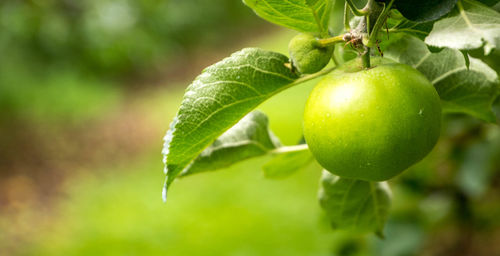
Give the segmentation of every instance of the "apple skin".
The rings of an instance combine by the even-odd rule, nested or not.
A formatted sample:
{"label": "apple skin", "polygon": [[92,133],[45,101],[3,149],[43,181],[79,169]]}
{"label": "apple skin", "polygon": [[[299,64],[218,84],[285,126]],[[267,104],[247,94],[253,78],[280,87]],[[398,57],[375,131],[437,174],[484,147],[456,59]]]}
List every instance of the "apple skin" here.
{"label": "apple skin", "polygon": [[330,172],[341,177],[372,181],[380,181],[387,180],[399,174],[425,157],[436,144],[440,134],[441,120],[441,110],[440,99],[433,85],[418,71],[407,65],[396,63],[382,63],[382,60],[372,59],[372,63],[379,63],[370,69],[363,69],[356,62],[348,63],[342,68],[329,74],[318,83],[311,93],[306,104],[304,115],[304,137],[312,153],[321,166]]}

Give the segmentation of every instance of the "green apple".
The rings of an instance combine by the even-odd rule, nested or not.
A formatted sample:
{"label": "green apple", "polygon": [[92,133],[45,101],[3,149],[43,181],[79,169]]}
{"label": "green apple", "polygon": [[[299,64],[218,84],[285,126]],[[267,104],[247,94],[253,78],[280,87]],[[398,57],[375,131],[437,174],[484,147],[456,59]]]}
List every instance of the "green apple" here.
{"label": "green apple", "polygon": [[318,83],[311,93],[306,104],[304,116],[304,136],[311,151],[319,163],[329,172],[342,177],[373,181],[383,181],[393,177],[424,158],[434,147],[440,134],[441,118],[441,108],[439,96],[431,83],[418,71],[407,65],[395,63],[383,63],[379,60],[371,59],[377,65],[368,69],[364,69],[354,62],[349,63],[343,68],[331,73]]}

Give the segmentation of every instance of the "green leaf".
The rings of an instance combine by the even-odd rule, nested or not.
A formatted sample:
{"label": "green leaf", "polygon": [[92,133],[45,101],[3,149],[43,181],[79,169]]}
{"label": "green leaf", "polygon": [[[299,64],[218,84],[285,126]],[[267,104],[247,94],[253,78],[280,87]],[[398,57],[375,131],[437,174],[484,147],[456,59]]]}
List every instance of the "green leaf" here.
{"label": "green leaf", "polygon": [[457,3],[457,8],[445,18],[435,23],[432,30],[425,40],[428,45],[439,47],[446,47],[454,49],[469,50],[484,47],[484,51],[486,55],[490,53],[492,49],[497,49],[500,45],[500,14],[494,10],[482,4],[472,0],[462,0]]}
{"label": "green leaf", "polygon": [[278,179],[286,177],[303,168],[313,160],[313,158],[306,144],[291,146],[282,146],[277,137],[269,130],[268,119],[266,115],[259,111],[251,112],[219,137],[182,171],[179,176],[185,176],[197,173],[222,169],[230,166],[238,162],[252,158],[271,154],[272,158],[263,167],[266,178]]}
{"label": "green leaf", "polygon": [[429,33],[432,29],[432,22],[419,23],[406,20],[394,28],[396,31],[400,32],[404,32],[415,36],[418,37],[423,40]]}
{"label": "green leaf", "polygon": [[460,112],[469,114],[490,122],[495,122],[496,118],[491,109],[492,104],[499,92],[499,86],[498,77],[495,71],[478,59],[470,57],[469,69],[467,66],[461,51],[446,48],[437,53],[431,53],[423,42],[414,37],[408,36],[400,39],[389,46],[385,53],[387,57],[395,60],[398,62],[410,65],[422,72],[433,84],[438,92],[443,104],[443,110],[447,112]]}
{"label": "green leaf", "polygon": [[320,190],[319,198],[321,207],[325,210],[334,229],[343,229],[352,230],[360,232],[374,232],[381,235],[388,216],[391,200],[391,192],[386,182],[371,182],[359,180],[342,178],[334,175],[324,170],[321,180],[322,186]]}
{"label": "green leaf", "polygon": [[345,2],[341,0],[333,0],[332,8],[328,26],[330,34],[335,34],[335,35],[339,34],[343,31],[344,27],[343,17],[344,15],[344,10]]}
{"label": "green leaf", "polygon": [[165,141],[163,150],[165,167],[167,177],[165,188],[167,188],[182,170],[209,145],[220,135],[235,124],[249,112],[271,96],[293,85],[309,79],[305,77],[297,80],[298,75],[285,66],[288,61],[288,56],[256,48],[247,48],[235,53],[231,56],[205,69],[186,90],[181,106],[164,139]]}
{"label": "green leaf", "polygon": [[[395,33],[404,33],[408,34],[413,35],[423,40],[429,33],[432,29],[433,25],[433,22],[416,22],[409,20],[405,18],[396,10],[392,10],[387,21],[387,26],[390,34]],[[387,32],[386,29],[382,29],[382,32]],[[386,40],[384,37],[382,41]]]}
{"label": "green leaf", "polygon": [[274,157],[263,166],[264,176],[271,179],[278,179],[285,178],[299,170],[307,166],[313,159],[312,155],[306,144],[299,145],[279,148],[271,152],[270,152]]}
{"label": "green leaf", "polygon": [[450,12],[455,4],[456,4],[457,0],[395,0],[394,7],[406,18],[413,21],[422,22],[437,20],[444,15]]}
{"label": "green leaf", "polygon": [[500,3],[500,1],[498,0],[480,0],[478,1],[488,6],[493,6],[499,3]]}
{"label": "green leaf", "polygon": [[464,58],[466,68],[469,69],[470,65],[470,61],[468,52],[466,51],[459,51],[463,54],[462,55]]}
{"label": "green leaf", "polygon": [[247,115],[234,126],[228,130],[217,139],[196,158],[189,166],[184,169],[180,175],[183,176],[206,171],[210,171],[225,168],[235,163],[254,157],[265,155],[274,149],[280,146],[280,142],[270,131],[268,127],[268,119],[266,115],[258,111],[253,111]]}
{"label": "green leaf", "polygon": [[245,4],[254,10],[257,15],[266,20],[273,23],[303,32],[317,33],[323,35],[328,35],[328,26],[332,4],[331,0],[259,0],[242,0]]}

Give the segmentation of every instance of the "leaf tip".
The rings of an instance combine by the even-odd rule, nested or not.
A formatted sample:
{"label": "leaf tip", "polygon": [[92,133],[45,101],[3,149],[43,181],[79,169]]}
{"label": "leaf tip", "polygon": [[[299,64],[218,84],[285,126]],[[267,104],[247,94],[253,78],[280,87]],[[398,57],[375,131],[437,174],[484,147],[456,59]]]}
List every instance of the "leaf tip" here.
{"label": "leaf tip", "polygon": [[162,200],[165,204],[167,200],[168,184],[168,175],[165,179],[162,190]]}
{"label": "leaf tip", "polygon": [[164,185],[162,191],[162,199],[165,204],[167,200],[167,187],[168,186]]}

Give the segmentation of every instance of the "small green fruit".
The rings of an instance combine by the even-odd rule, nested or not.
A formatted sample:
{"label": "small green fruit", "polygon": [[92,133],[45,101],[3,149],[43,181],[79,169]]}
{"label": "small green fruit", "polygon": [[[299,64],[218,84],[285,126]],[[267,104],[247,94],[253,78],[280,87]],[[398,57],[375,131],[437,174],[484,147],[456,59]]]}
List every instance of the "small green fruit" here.
{"label": "small green fruit", "polygon": [[[341,177],[372,181],[387,180],[400,173],[426,156],[436,144],[440,133],[441,115],[440,99],[434,87],[421,73],[409,66],[396,63],[379,65],[369,69],[353,68],[352,62],[322,79],[311,93],[306,104],[304,116],[304,135],[311,151],[316,159],[326,170]],[[373,59],[372,63],[380,63],[380,60]]]}
{"label": "small green fruit", "polygon": [[324,68],[329,62],[334,48],[333,46],[329,47],[319,47],[317,40],[312,34],[301,33],[294,37],[290,42],[288,47],[291,60],[293,65],[300,73],[305,74],[309,74],[317,72]]}

